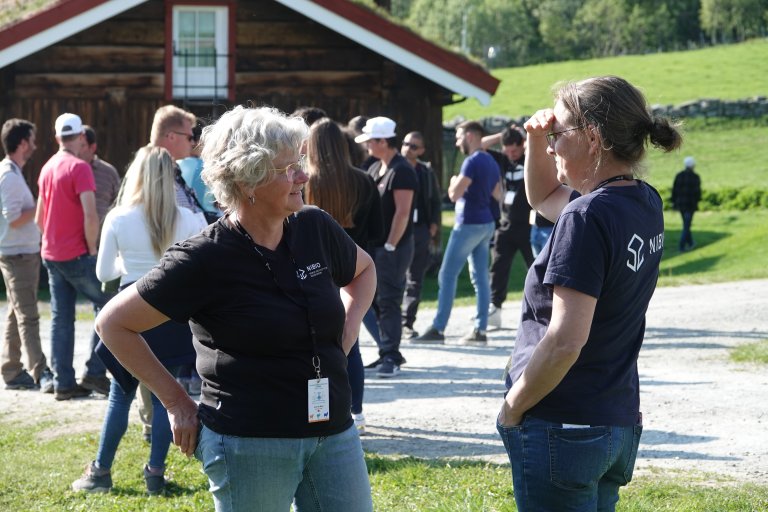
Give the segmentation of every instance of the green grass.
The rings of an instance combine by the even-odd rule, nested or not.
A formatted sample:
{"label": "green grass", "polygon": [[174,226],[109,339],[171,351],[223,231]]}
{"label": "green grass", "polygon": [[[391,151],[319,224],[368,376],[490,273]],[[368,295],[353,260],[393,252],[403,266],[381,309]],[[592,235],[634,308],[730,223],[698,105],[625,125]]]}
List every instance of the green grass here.
{"label": "green grass", "polygon": [[482,106],[475,99],[445,107],[443,111],[444,119],[449,120],[458,115],[468,118],[478,118],[496,115],[515,117],[530,115],[538,109],[552,105],[551,87],[559,81],[577,80],[592,76],[611,74],[621,76],[640,88],[650,104],[674,105],[691,100],[710,98],[734,100],[768,94],[768,38],[731,45],[724,45],[692,51],[626,56],[545,64],[514,68],[501,68],[492,71],[493,75],[502,81],[489,106]]}
{"label": "green grass", "polygon": [[[764,263],[764,251],[768,237],[768,210],[752,210],[748,211],[699,212],[695,214],[693,222],[693,234],[698,246],[692,252],[680,253],[677,248],[682,225],[679,213],[675,211],[665,211],[665,244],[658,286],[675,286],[689,284],[700,284],[750,279],[768,278],[768,268]],[[521,299],[526,270],[521,256],[517,254],[514,258],[510,274],[509,299]],[[465,267],[460,276],[456,296],[456,305],[474,305],[476,296],[469,280],[468,269]],[[426,277],[422,293],[422,304],[426,307],[436,307],[438,289],[436,275]],[[443,245],[447,242],[453,220],[453,212],[443,212]]]}
{"label": "green grass", "polygon": [[[132,425],[120,446],[113,470],[114,491],[101,495],[86,495],[69,491],[69,484],[79,477],[84,466],[96,453],[98,437],[95,433],[52,436],[45,432],[51,428],[62,429],[50,423],[39,423],[32,426],[0,425],[0,510],[39,512],[80,511],[97,512],[130,512],[134,511],[173,512],[213,510],[212,501],[199,462],[184,457],[173,448],[168,459],[168,473],[171,479],[166,497],[147,497],[140,470],[149,450],[141,439],[140,428]],[[509,466],[482,462],[386,457],[368,453],[366,457],[372,488],[375,510],[388,512],[409,511],[427,512],[432,511],[515,511]],[[738,483],[721,477],[688,473],[640,476],[620,493],[619,512],[694,511],[748,511],[765,510],[768,506],[768,486]]]}
{"label": "green grass", "polygon": [[768,364],[768,340],[762,340],[757,342],[741,345],[735,348],[730,351],[730,359],[735,362],[742,363]]}

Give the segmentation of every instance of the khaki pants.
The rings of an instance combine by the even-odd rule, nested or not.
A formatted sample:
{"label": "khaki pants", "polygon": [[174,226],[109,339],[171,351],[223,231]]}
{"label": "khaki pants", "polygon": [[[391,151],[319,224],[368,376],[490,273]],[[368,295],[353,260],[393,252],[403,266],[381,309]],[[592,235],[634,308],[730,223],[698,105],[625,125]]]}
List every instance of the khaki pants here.
{"label": "khaki pants", "polygon": [[35,381],[39,381],[40,375],[47,366],[46,358],[42,351],[39,329],[39,317],[37,299],[41,260],[39,254],[25,254],[0,256],[0,267],[5,285],[8,303],[5,334],[0,364],[3,379],[6,383],[18,376],[24,368],[21,359],[23,345],[27,358],[27,368]]}
{"label": "khaki pants", "polygon": [[142,383],[140,382],[137,395],[138,401],[138,408],[140,419],[143,425],[143,433],[147,434],[151,433],[153,417],[153,406],[151,398],[151,393],[147,387]]}

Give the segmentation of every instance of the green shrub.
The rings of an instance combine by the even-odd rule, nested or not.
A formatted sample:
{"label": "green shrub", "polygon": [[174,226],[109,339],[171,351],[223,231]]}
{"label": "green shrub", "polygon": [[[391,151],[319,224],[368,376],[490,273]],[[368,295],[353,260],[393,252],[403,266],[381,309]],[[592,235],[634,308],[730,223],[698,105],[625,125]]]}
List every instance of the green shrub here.
{"label": "green shrub", "polygon": [[[702,189],[702,198],[699,204],[699,211],[723,211],[730,210],[743,211],[768,207],[768,189],[750,186],[740,188],[730,187],[724,187],[714,190]],[[671,191],[671,187],[658,187],[657,189],[664,200],[664,204],[665,210],[672,210]]]}

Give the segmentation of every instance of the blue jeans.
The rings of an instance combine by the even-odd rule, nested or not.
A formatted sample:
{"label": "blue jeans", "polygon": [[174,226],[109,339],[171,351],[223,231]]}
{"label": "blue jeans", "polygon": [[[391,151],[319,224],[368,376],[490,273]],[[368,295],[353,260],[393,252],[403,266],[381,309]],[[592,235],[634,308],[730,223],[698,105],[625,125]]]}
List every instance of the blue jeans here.
{"label": "blue jeans", "polygon": [[[111,383],[107,409],[102,428],[96,460],[100,468],[111,469],[118,446],[127,429],[131,403],[135,397],[136,389],[127,394],[114,378]],[[152,394],[153,411],[149,465],[156,468],[164,467],[166,458],[172,439],[172,435],[166,410],[158,399]],[[176,368],[169,368],[170,373],[175,373]]]}
{"label": "blue jeans", "polygon": [[459,275],[464,266],[465,262],[469,262],[470,277],[477,297],[477,311],[475,319],[475,327],[483,331],[487,329],[488,311],[490,300],[489,267],[489,244],[495,229],[495,224],[491,222],[484,224],[463,224],[455,225],[450,235],[444,254],[438,277],[439,290],[437,312],[432,324],[438,331],[444,331],[450,317]]}
{"label": "blue jeans", "polygon": [[373,509],[368,474],[358,433],[354,426],[341,433],[327,437],[295,438],[261,438],[221,435],[203,426],[195,456],[202,462],[214,500],[216,512],[287,512],[293,501],[295,512],[335,511],[340,512],[367,512]]}
{"label": "blue jeans", "polygon": [[375,248],[374,257],[377,274],[377,285],[376,300],[381,338],[379,344],[379,354],[382,358],[391,357],[397,362],[403,361],[400,349],[402,330],[401,305],[406,284],[406,273],[413,257],[414,249],[414,242],[412,236],[407,239],[401,240],[397,248],[391,252],[386,251],[383,247]]}
{"label": "blue jeans", "polygon": [[679,249],[681,253],[688,248],[693,247],[694,243],[691,231],[692,220],[694,215],[694,211],[681,211],[682,223],[682,229],[681,236],[679,244]]}
{"label": "blue jeans", "polygon": [[534,226],[531,226],[530,241],[534,257],[537,257],[540,252],[542,251],[553,231],[553,226],[543,227]]}
{"label": "blue jeans", "polygon": [[515,501],[520,512],[614,511],[619,498],[619,487],[624,486],[631,480],[642,430],[642,425],[624,427],[596,426],[585,428],[563,428],[562,424],[541,420],[527,416],[521,425],[510,427],[497,426],[510,460],[512,470]]}
{"label": "blue jeans", "polygon": [[[57,391],[76,387],[75,372],[73,366],[75,335],[75,308],[78,292],[93,303],[95,314],[99,311],[112,296],[101,291],[101,283],[95,275],[96,257],[85,254],[72,260],[62,261],[42,260],[48,272],[51,300],[51,360],[54,373],[54,386]],[[91,336],[89,356],[86,362],[86,375],[97,377],[104,376],[106,372],[105,366],[93,351],[99,340],[94,330]]]}

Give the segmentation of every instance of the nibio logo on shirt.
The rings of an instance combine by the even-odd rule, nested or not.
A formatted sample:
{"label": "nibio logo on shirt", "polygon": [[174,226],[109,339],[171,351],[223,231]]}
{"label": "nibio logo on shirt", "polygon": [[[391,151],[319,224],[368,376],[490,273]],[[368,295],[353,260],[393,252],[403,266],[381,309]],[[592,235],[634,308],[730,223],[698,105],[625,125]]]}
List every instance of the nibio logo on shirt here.
{"label": "nibio logo on shirt", "polygon": [[320,262],[316,262],[306,266],[306,270],[304,269],[297,269],[297,276],[299,280],[304,280],[309,277],[313,278],[320,275],[327,270],[327,267],[323,266]]}

